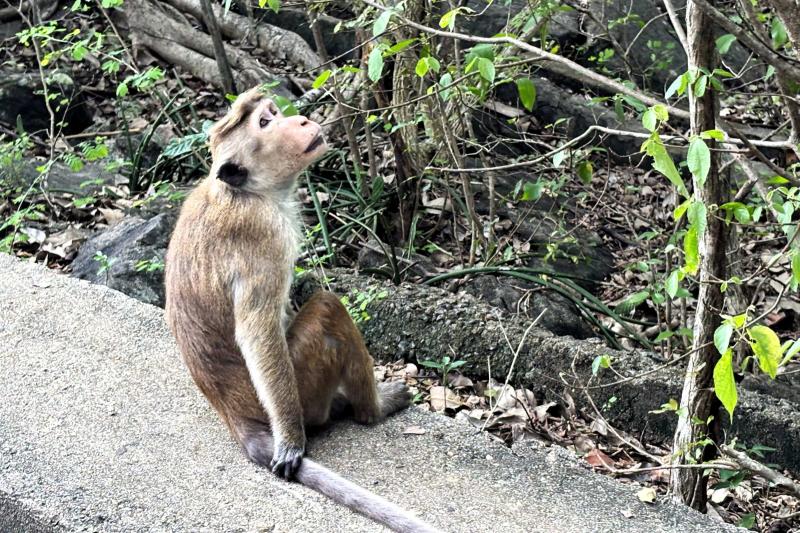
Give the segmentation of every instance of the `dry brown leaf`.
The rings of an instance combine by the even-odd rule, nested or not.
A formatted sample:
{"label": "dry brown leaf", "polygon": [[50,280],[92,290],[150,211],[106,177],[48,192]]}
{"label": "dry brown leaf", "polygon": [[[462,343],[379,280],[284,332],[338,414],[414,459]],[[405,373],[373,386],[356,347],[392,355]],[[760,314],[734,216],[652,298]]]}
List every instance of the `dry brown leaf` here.
{"label": "dry brown leaf", "polygon": [[548,416],[548,411],[553,407],[557,405],[556,402],[550,402],[537,406],[533,409],[532,414],[536,421],[543,422],[547,420]]}
{"label": "dry brown leaf", "polygon": [[455,409],[463,405],[461,399],[451,390],[442,386],[434,386],[429,389],[430,398],[429,402],[433,410],[439,412],[443,411],[446,409]]}
{"label": "dry brown leaf", "polygon": [[497,417],[497,422],[507,424],[524,424],[528,422],[528,416],[524,409],[518,407],[514,407],[505,411]]}
{"label": "dry brown leaf", "polygon": [[122,210],[98,207],[98,211],[100,212],[107,223],[111,226],[117,223],[124,218],[125,214]]}
{"label": "dry brown leaf", "polygon": [[473,387],[473,383],[472,380],[460,374],[449,374],[447,382],[452,388],[456,389],[469,387]]}
{"label": "dry brown leaf", "polygon": [[596,448],[596,443],[590,438],[582,435],[578,435],[574,440],[574,444],[576,451],[580,452],[585,454]]}
{"label": "dry brown leaf", "polygon": [[601,450],[595,448],[585,455],[584,458],[591,466],[605,468],[609,470],[613,468],[614,462],[610,457]]}

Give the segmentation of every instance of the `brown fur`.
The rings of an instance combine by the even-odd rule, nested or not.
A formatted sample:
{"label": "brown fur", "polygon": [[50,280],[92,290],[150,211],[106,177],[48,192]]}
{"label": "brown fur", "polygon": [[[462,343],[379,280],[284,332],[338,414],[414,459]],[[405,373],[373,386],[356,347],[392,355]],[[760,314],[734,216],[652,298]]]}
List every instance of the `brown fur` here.
{"label": "brown fur", "polygon": [[[321,148],[310,150],[320,128],[303,117],[283,117],[271,103],[252,90],[238,98],[231,111],[210,130],[210,146],[213,157],[212,173],[190,194],[183,207],[168,250],[166,265],[167,319],[191,375],[252,461],[265,465],[273,461],[274,471],[290,478],[298,469],[305,445],[304,426],[324,424],[340,391],[351,405],[357,421],[371,423],[407,405],[409,398],[404,384],[383,384],[379,392],[372,374],[372,359],[345,308],[333,294],[322,292],[312,296],[290,324],[287,316],[288,294],[299,235],[296,208],[291,198],[297,173],[320,156]],[[248,177],[241,186],[229,186],[215,174],[226,163],[245,169]],[[270,118],[268,127],[260,126],[259,118]]]}

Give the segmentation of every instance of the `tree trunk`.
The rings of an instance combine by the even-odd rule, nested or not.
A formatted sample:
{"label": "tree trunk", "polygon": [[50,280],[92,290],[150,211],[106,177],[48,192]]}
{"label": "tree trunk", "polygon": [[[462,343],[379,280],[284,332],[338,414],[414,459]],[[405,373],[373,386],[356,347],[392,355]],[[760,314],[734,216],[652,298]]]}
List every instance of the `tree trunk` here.
{"label": "tree trunk", "polygon": [[[719,430],[719,403],[713,391],[713,370],[719,356],[713,343],[713,335],[720,322],[720,314],[723,310],[723,298],[719,284],[712,282],[725,279],[726,259],[726,227],[713,211],[714,207],[723,204],[723,188],[719,173],[716,154],[711,146],[711,165],[705,184],[694,183],[695,200],[703,203],[708,208],[707,229],[699,238],[700,262],[698,280],[700,284],[693,333],[692,353],[687,366],[680,405],[686,411],[678,420],[673,447],[674,463],[680,465],[709,459],[714,453],[714,447],[694,444],[708,437],[716,441]],[[696,71],[701,67],[712,71],[716,62],[714,38],[712,23],[694,1],[687,3],[688,66],[690,70]],[[702,469],[678,469],[671,470],[670,486],[673,498],[700,511],[705,511],[707,502],[707,477]],[[689,91],[691,135],[697,135],[706,130],[714,129],[717,115],[717,98],[710,86],[701,97],[695,97],[693,89]],[[692,423],[699,418],[703,423]]]}

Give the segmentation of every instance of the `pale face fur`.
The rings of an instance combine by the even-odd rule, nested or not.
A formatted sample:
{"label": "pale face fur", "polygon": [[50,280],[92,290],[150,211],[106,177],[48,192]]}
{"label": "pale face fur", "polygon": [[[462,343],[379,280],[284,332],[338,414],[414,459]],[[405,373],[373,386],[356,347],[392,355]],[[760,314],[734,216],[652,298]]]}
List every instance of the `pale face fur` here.
{"label": "pale face fur", "polygon": [[[255,88],[238,97],[229,113],[212,127],[210,134],[210,144],[213,162],[211,174],[229,185],[242,191],[260,195],[287,196],[293,192],[295,179],[298,174],[326,152],[328,147],[323,138],[321,128],[318,124],[302,116],[285,117],[273,102],[265,97]],[[264,165],[263,161],[269,161],[270,165]]]}

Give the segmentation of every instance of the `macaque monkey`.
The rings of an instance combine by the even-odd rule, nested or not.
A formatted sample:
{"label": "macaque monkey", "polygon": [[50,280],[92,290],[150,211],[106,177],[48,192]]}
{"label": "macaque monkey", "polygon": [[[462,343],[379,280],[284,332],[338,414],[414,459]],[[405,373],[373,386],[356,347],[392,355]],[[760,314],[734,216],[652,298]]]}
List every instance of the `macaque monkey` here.
{"label": "macaque monkey", "polygon": [[327,423],[333,407],[349,406],[356,421],[369,425],[408,405],[410,397],[404,382],[375,383],[372,359],[359,332],[337,297],[328,292],[317,292],[292,319],[289,315],[289,291],[301,234],[298,210],[293,197],[297,175],[327,150],[319,125],[302,116],[284,117],[273,102],[254,89],[239,96],[228,113],[208,131],[212,165],[209,175],[186,199],[168,248],[166,267],[167,320],[194,381],[219,414],[249,459],[284,478],[293,478],[397,531],[434,531],[411,514],[303,457],[306,444],[305,427]]}

